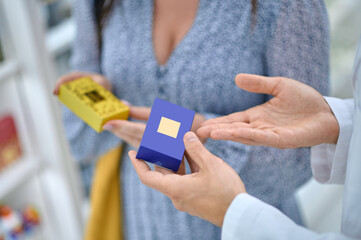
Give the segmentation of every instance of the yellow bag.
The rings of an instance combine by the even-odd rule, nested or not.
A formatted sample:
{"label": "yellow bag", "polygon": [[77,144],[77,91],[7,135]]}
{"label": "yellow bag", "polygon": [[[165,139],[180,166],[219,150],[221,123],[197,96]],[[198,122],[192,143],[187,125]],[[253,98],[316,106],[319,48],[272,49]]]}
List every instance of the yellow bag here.
{"label": "yellow bag", "polygon": [[119,240],[123,239],[122,216],[122,210],[120,184],[120,161],[123,147],[119,146],[100,157],[95,168],[94,179],[91,191],[90,202],[91,200],[91,210],[85,231],[84,240]]}

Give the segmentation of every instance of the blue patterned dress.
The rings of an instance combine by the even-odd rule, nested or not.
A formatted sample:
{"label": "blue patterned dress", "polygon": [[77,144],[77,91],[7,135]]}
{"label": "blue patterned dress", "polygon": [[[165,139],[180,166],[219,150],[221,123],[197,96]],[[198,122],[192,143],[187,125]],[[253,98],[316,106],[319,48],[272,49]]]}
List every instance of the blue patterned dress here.
{"label": "blue patterned dress", "polygon": [[[322,0],[258,0],[257,24],[252,29],[251,18],[251,0],[200,0],[196,17],[190,30],[173,52],[165,65],[159,65],[155,58],[152,41],[153,0],[122,0],[117,2],[104,29],[102,52],[98,53],[97,34],[91,0],[76,0],[74,13],[77,25],[77,36],[74,44],[73,61],[73,69],[79,71],[101,72],[112,82],[114,94],[121,99],[125,99],[134,105],[151,106],[155,98],[158,97],[201,113],[208,119],[244,110],[267,101],[270,97],[266,95],[250,93],[238,89],[233,80],[237,73],[248,73],[272,76],[282,76],[294,78],[310,85],[325,95],[328,91],[329,62],[329,40],[327,11]],[[212,153],[222,158],[240,174],[250,194],[277,207],[296,221],[301,222],[293,192],[310,178],[310,149],[282,150],[265,147],[252,147],[233,142],[209,140],[205,145]],[[121,170],[121,180],[124,215],[124,226],[127,239],[135,240],[140,239],[174,240],[193,239],[220,239],[221,229],[201,219],[176,210],[169,199],[160,193],[145,186],[141,183],[127,155],[131,147],[126,145],[123,156]],[[80,162],[91,162],[99,155],[119,144],[122,141],[108,132],[98,134],[69,111],[64,108],[64,125],[74,158]]]}

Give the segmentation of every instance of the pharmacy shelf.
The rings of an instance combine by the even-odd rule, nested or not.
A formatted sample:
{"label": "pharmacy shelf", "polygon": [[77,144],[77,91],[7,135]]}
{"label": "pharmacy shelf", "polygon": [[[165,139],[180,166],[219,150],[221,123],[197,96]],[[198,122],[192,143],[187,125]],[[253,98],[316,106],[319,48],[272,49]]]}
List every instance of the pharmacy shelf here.
{"label": "pharmacy shelf", "polygon": [[31,178],[35,176],[37,172],[41,169],[41,161],[32,156],[23,156],[4,170],[0,172],[0,200],[4,198],[12,192],[21,186]]}
{"label": "pharmacy shelf", "polygon": [[5,60],[4,62],[0,64],[0,82],[4,81],[11,78],[12,76],[16,75],[19,71],[19,65],[17,61],[13,60]]}

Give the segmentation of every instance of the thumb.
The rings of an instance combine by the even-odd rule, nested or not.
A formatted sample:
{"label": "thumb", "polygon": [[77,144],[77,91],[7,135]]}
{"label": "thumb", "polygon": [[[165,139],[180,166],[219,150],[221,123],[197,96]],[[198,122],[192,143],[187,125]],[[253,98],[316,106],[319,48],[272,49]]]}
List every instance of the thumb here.
{"label": "thumb", "polygon": [[214,156],[204,147],[204,146],[198,138],[193,132],[187,132],[184,137],[184,142],[187,155],[190,159],[192,161],[198,165],[200,169],[205,168],[206,166],[207,159],[208,159]]}
{"label": "thumb", "polygon": [[266,77],[258,75],[248,74],[238,74],[235,79],[236,85],[240,88],[249,92],[258,93],[262,93],[271,95],[276,96],[278,95],[279,91],[280,84],[283,84],[283,78],[279,77]]}

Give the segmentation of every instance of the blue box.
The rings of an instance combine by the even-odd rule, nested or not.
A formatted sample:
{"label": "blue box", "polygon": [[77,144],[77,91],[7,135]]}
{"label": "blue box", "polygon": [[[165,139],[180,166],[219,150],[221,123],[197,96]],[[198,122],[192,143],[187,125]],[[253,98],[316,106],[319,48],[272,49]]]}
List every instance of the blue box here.
{"label": "blue box", "polygon": [[154,102],[152,108],[141,142],[137,155],[138,158],[171,170],[175,172],[178,170],[184,154],[185,148],[183,138],[186,132],[190,131],[193,121],[195,115],[194,111],[190,110],[157,98]]}

